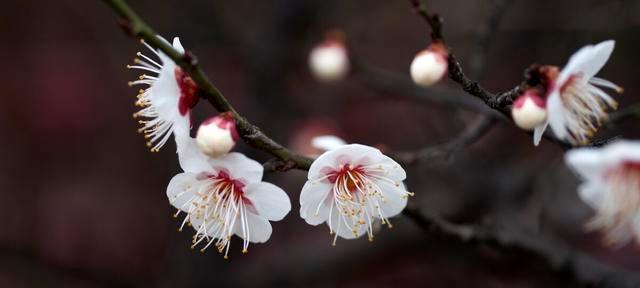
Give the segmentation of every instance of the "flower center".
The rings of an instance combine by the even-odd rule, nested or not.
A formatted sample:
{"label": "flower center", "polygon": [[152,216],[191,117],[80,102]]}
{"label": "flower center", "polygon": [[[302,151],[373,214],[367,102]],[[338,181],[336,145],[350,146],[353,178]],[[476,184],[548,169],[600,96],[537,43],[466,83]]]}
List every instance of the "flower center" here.
{"label": "flower center", "polygon": [[208,174],[204,173],[198,176],[198,179],[204,182],[202,187],[197,194],[193,202],[194,209],[190,214],[202,224],[195,228],[197,231],[193,238],[193,248],[203,241],[207,243],[200,251],[206,250],[214,242],[218,252],[223,253],[226,260],[232,235],[239,231],[235,231],[238,220],[240,223],[241,231],[244,239],[243,252],[247,252],[250,232],[247,217],[247,211],[255,213],[255,208],[251,201],[243,197],[245,184],[237,179],[232,179],[227,172],[221,171],[216,175]]}
{"label": "flower center", "polygon": [[183,116],[187,114],[198,102],[199,98],[196,93],[198,89],[197,84],[179,67],[175,67],[175,78],[180,90],[180,96],[178,105],[179,113]]}
{"label": "flower center", "polygon": [[582,74],[573,74],[560,88],[560,98],[566,114],[564,123],[568,131],[570,142],[575,145],[579,144],[583,145],[589,142],[590,139],[607,118],[607,110],[610,108],[615,108],[615,101],[610,100],[608,96],[603,91],[584,80]]}

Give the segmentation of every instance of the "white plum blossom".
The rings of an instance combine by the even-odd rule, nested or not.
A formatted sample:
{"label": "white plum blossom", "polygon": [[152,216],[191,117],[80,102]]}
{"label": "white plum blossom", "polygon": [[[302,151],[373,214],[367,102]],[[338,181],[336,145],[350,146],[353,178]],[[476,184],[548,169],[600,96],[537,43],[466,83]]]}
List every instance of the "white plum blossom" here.
{"label": "white plum blossom", "polygon": [[309,64],[312,74],[318,79],[322,81],[329,82],[340,80],[346,76],[349,70],[350,65],[347,50],[342,42],[342,41],[334,39],[327,39],[313,48],[309,56]]}
{"label": "white plum blossom", "polygon": [[420,51],[413,60],[410,66],[410,74],[413,81],[420,86],[427,87],[439,82],[446,73],[448,69],[448,64],[447,60],[448,54],[442,45],[443,44],[433,44],[427,49]]}
{"label": "white plum blossom", "polygon": [[604,79],[593,77],[605,64],[613,51],[615,43],[612,39],[595,45],[589,45],[582,48],[571,56],[566,66],[556,75],[552,75],[547,84],[547,98],[546,103],[548,114],[548,120],[534,129],[534,145],[538,145],[545,130],[550,125],[555,135],[560,139],[567,140],[573,145],[583,145],[588,143],[590,139],[606,119],[608,109],[617,109],[617,102],[597,86],[614,89],[618,92],[622,92],[622,88]]}
{"label": "white plum blossom", "polygon": [[369,240],[373,240],[373,235],[376,219],[381,219],[382,223],[392,227],[388,218],[399,214],[406,206],[408,196],[414,194],[407,191],[402,181],[406,179],[406,173],[400,165],[377,149],[368,146],[357,144],[348,144],[326,152],[318,157],[312,164],[309,170],[308,179],[303,188],[300,197],[300,215],[307,223],[315,226],[325,222],[329,225],[330,233],[335,234],[333,240],[334,246],[338,236],[347,239],[358,238],[367,232]]}
{"label": "white plum blossom", "polygon": [[187,214],[180,229],[186,224],[192,225],[196,232],[193,238],[192,249],[202,243],[202,252],[215,242],[216,249],[227,258],[232,236],[235,235],[243,239],[242,253],[246,253],[249,243],[264,243],[269,239],[272,232],[270,221],[279,221],[287,215],[291,208],[291,204],[288,196],[282,189],[270,183],[262,182],[263,167],[260,163],[248,158],[241,153],[233,152],[218,158],[210,158],[201,153],[198,149],[194,139],[190,138],[185,149],[179,153],[180,164],[184,172],[173,177],[167,188],[167,195],[171,204],[179,210],[176,217],[183,211]]}
{"label": "white plum blossom", "polygon": [[230,152],[234,147],[239,136],[236,129],[235,120],[231,113],[223,113],[218,116],[212,117],[206,120],[199,126],[196,137],[196,141],[201,151],[206,155],[212,157],[219,157]]}
{"label": "white plum blossom", "polygon": [[[141,53],[137,53],[138,58],[134,59],[134,65],[127,65],[128,68],[141,70],[154,75],[142,74],[137,81],[128,82],[130,86],[141,84],[149,86],[145,89],[141,89],[137,97],[136,106],[141,106],[141,110],[133,114],[134,118],[141,117],[145,119],[138,121],[142,126],[138,131],[144,134],[148,140],[147,145],[152,152],[157,152],[168,140],[173,133],[179,151],[189,137],[189,132],[191,125],[191,108],[198,102],[197,86],[193,80],[188,76],[182,70],[175,62],[162,52],[153,48],[143,41],[143,43],[161,60],[157,62]],[[178,38],[173,39],[173,48],[181,54],[185,51]]]}
{"label": "white plum blossom", "polygon": [[324,152],[327,151],[338,148],[342,146],[347,144],[344,140],[336,136],[332,135],[320,135],[320,136],[313,137],[311,141],[311,145],[314,149],[315,148]]}
{"label": "white plum blossom", "polygon": [[627,243],[635,237],[636,242],[640,243],[640,142],[622,140],[600,148],[584,148],[574,149],[568,152],[565,157],[566,163],[585,181],[578,188],[580,198],[596,211],[595,217],[586,226],[591,229],[601,229],[606,232],[605,243],[621,246]]}
{"label": "white plum blossom", "polygon": [[521,129],[529,131],[534,130],[538,126],[545,123],[547,116],[546,104],[536,91],[532,89],[528,90],[514,102],[512,109],[512,117],[516,125]]}

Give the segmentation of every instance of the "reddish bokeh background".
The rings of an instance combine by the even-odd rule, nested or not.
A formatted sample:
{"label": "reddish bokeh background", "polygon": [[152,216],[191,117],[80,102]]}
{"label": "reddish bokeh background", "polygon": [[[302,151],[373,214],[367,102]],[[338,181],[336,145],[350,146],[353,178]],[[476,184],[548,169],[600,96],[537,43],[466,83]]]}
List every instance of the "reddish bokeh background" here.
{"label": "reddish bokeh background", "polygon": [[[5,68],[0,71],[3,104],[0,108],[0,156],[0,220],[0,287],[386,287],[565,287],[573,285],[568,279],[498,251],[432,239],[404,216],[394,219],[394,229],[379,230],[374,244],[362,239],[331,245],[327,226],[309,227],[298,215],[298,194],[307,175],[299,171],[265,176],[289,193],[294,208],[284,220],[273,225],[274,233],[267,244],[252,245],[245,256],[233,247],[229,262],[212,250],[203,254],[190,248],[190,231],[176,232],[180,224],[164,193],[170,178],[180,171],[172,144],[157,153],[149,153],[132,117],[136,91],[125,84],[138,75],[124,68],[143,47],[120,30],[114,13],[101,1],[11,1],[0,12],[0,50]],[[267,1],[144,1],[128,1],[150,25],[166,37],[180,36],[184,46],[195,52],[208,75],[239,111],[276,140],[306,153],[311,136],[328,133],[337,134],[351,141],[406,151],[446,141],[459,133],[476,114],[392,89],[381,89],[357,73],[336,84],[317,83],[307,71],[307,54],[327,29],[343,29],[356,56],[366,65],[395,73],[406,81],[411,58],[429,43],[427,26],[413,11],[408,1],[271,0]],[[562,163],[563,150],[548,142],[534,149],[530,137],[504,121],[477,143],[446,160],[429,161],[408,168],[408,184],[417,195],[411,199],[427,211],[462,222],[511,221],[551,236],[614,266],[640,271],[640,251],[634,245],[613,251],[601,245],[599,233],[585,233],[581,227],[592,212],[577,199],[575,177]],[[521,81],[523,70],[533,63],[564,65],[570,54],[583,45],[613,38],[617,41],[616,51],[599,75],[625,87],[625,94],[619,97],[622,108],[639,101],[637,76],[640,20],[640,2],[623,0],[553,1],[513,1],[489,38],[486,55],[479,58],[478,37],[486,32],[497,1],[432,0],[429,6],[445,18],[445,35],[466,69],[481,59],[477,78],[491,91],[506,91]],[[639,138],[638,120],[630,120],[597,135]],[[453,82],[446,80],[424,93],[464,94]],[[216,112],[203,101],[196,109],[196,123]],[[259,160],[269,159],[267,154],[242,145],[238,149]]]}

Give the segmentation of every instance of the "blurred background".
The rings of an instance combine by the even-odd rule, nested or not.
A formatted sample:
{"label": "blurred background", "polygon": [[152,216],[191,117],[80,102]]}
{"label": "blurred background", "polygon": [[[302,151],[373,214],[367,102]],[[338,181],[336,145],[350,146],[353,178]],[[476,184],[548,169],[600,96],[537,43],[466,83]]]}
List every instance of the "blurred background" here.
{"label": "blurred background", "polygon": [[[274,234],[266,244],[252,245],[244,256],[234,244],[227,262],[212,249],[204,253],[190,249],[192,231],[177,232],[181,219],[174,219],[165,192],[169,179],[180,171],[172,143],[158,153],[149,153],[132,117],[136,90],[125,84],[139,75],[125,68],[144,47],[120,31],[115,14],[101,1],[11,1],[0,12],[0,52],[6,68],[0,70],[3,103],[0,107],[0,156],[0,220],[0,287],[386,287],[573,287],[568,278],[543,267],[528,265],[530,259],[515,257],[492,249],[437,240],[404,216],[393,219],[394,229],[380,229],[373,244],[364,239],[340,241],[332,248],[328,226],[309,227],[298,215],[298,194],[307,175],[299,170],[265,176],[288,192],[294,207],[284,220],[273,224]],[[375,80],[365,73],[354,73],[339,83],[327,84],[316,81],[308,72],[308,53],[329,29],[343,29],[355,57],[368,68],[390,74],[403,88],[410,87],[408,68],[415,54],[429,44],[429,29],[407,1],[368,0],[170,1],[128,1],[141,17],[165,37],[180,36],[184,46],[194,52],[208,75],[239,111],[273,138],[301,152],[308,151],[311,136],[336,133],[349,141],[379,146],[391,151],[410,151],[454,139],[478,114],[428,99],[433,96],[464,94],[455,83],[445,79],[433,88],[414,93]],[[614,251],[603,246],[598,233],[584,233],[583,225],[593,212],[576,198],[576,178],[562,163],[563,150],[549,141],[534,149],[529,135],[501,120],[489,134],[451,157],[422,162],[408,167],[408,185],[417,195],[410,200],[426,211],[462,223],[491,223],[523,227],[554,238],[609,265],[640,272],[640,252],[634,244]],[[521,82],[524,69],[533,63],[563,65],[571,54],[583,45],[615,38],[616,51],[599,75],[626,88],[619,98],[622,108],[637,101],[640,40],[640,1],[624,0],[551,1],[431,0],[428,6],[445,18],[445,36],[465,69],[491,91],[506,91]],[[604,129],[597,137],[640,138],[637,119]],[[196,124],[216,112],[202,101],[195,111]],[[240,144],[237,149],[260,161],[268,160],[268,155]]]}

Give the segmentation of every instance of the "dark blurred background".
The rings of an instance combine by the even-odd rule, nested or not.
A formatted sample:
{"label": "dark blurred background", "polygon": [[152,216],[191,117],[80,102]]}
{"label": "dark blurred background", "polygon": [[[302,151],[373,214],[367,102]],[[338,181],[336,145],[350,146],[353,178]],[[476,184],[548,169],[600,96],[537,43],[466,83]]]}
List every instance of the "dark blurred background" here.
{"label": "dark blurred background", "polygon": [[[0,12],[0,50],[5,68],[0,71],[2,88],[0,166],[0,287],[549,287],[572,287],[567,278],[497,250],[442,241],[428,236],[406,217],[393,218],[394,228],[378,230],[375,242],[339,240],[333,248],[327,226],[310,227],[299,216],[298,195],[306,175],[300,171],[266,175],[266,179],[283,187],[293,201],[292,211],[284,220],[273,224],[274,232],[267,244],[252,245],[245,256],[235,244],[227,262],[212,249],[204,253],[190,249],[191,231],[176,232],[180,224],[166,198],[165,189],[172,176],[180,172],[173,145],[168,145],[159,153],[149,153],[132,117],[136,91],[125,84],[138,75],[124,68],[143,47],[120,30],[115,14],[101,1],[9,1]],[[365,75],[353,74],[340,83],[324,84],[312,79],[307,66],[307,54],[328,29],[343,29],[355,56],[366,66],[396,74],[406,84],[412,57],[429,43],[429,29],[407,1],[370,0],[170,1],[128,1],[153,28],[166,37],[180,36],[184,46],[196,54],[208,75],[239,111],[276,140],[300,151],[308,151],[310,137],[320,134],[339,134],[351,142],[379,145],[395,151],[408,151],[448,141],[476,119],[477,114],[428,100],[430,94],[454,95],[464,93],[446,78],[433,89],[423,91],[425,98],[376,85]],[[502,222],[506,225],[524,226],[560,241],[615,267],[640,271],[640,253],[634,244],[615,251],[602,246],[598,233],[584,233],[583,224],[593,213],[576,198],[576,179],[562,162],[563,149],[547,142],[534,149],[529,135],[502,121],[489,134],[451,158],[424,162],[408,167],[408,184],[417,195],[411,199],[423,209],[461,223]],[[433,0],[428,4],[445,18],[445,35],[466,70],[472,69],[477,79],[491,91],[506,91],[522,81],[523,70],[533,63],[564,65],[571,54],[581,46],[607,39],[617,40],[616,50],[599,76],[625,87],[625,94],[619,97],[622,108],[637,101],[639,56],[640,1],[620,0],[553,1]],[[620,135],[629,138],[640,137],[637,119],[606,129],[598,137]],[[203,101],[196,109],[196,123],[216,112]],[[238,149],[259,160],[269,159],[267,154],[241,145]],[[501,20],[492,29],[490,22],[498,12]]]}

